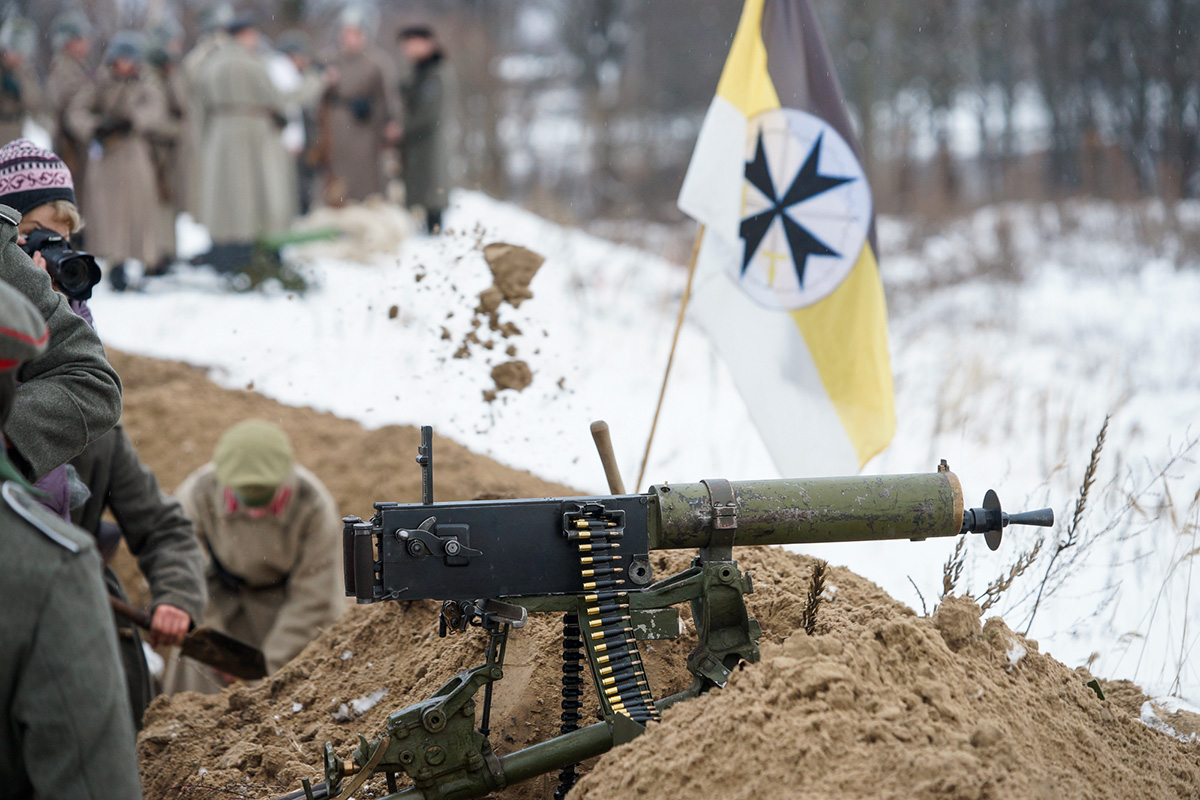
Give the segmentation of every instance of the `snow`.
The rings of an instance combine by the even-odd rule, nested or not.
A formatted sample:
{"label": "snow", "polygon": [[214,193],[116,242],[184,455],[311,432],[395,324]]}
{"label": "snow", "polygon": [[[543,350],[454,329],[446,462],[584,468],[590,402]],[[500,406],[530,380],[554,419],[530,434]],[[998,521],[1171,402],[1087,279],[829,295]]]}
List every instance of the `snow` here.
{"label": "snow", "polygon": [[1178,698],[1168,697],[1156,700],[1148,700],[1144,702],[1140,710],[1140,720],[1149,727],[1176,738],[1185,743],[1192,742],[1198,738],[1196,733],[1181,733],[1160,716],[1164,714],[1170,716],[1182,711],[1195,715],[1200,715],[1200,709]]}
{"label": "snow", "polygon": [[[1200,317],[1190,308],[1200,293],[1200,271],[1190,255],[1200,224],[1200,206],[1066,204],[992,206],[948,225],[932,227],[894,219],[879,220],[882,269],[888,294],[898,427],[892,446],[865,469],[877,474],[931,471],[944,457],[961,480],[968,505],[979,505],[987,488],[996,489],[1007,512],[1052,505],[1060,523],[1053,529],[1010,528],[997,554],[970,536],[959,591],[978,595],[1042,535],[1047,537],[1034,564],[989,610],[1068,665],[1087,664],[1097,676],[1133,678],[1154,694],[1200,698],[1200,671],[1187,660],[1197,637],[1190,573],[1200,523],[1194,425],[1200,410]],[[365,264],[322,259],[306,266],[316,288],[301,297],[279,292],[228,294],[202,275],[168,279],[143,294],[116,295],[99,286],[92,305],[101,337],[112,347],[207,366],[222,385],[254,389],[284,402],[327,410],[371,425],[432,424],[439,433],[511,465],[588,492],[607,492],[587,426],[592,419],[607,419],[628,491],[654,482],[779,477],[723,365],[696,326],[685,324],[645,479],[635,488],[685,277],[682,269],[654,255],[561,227],[477,193],[457,192],[447,214],[447,236],[409,238],[398,253],[376,255]],[[942,565],[953,552],[954,539],[802,547],[864,575],[904,602],[932,610],[942,590]],[[527,246],[548,258],[531,285],[535,297],[500,315],[524,333],[460,360],[452,357],[467,331],[477,294],[492,282],[479,247],[494,240]],[[481,398],[510,343],[534,371],[534,383],[522,393],[503,391],[492,405]],[[1070,546],[1061,551],[1090,452],[1106,414],[1112,415],[1090,498]],[[189,240],[201,244],[203,232],[188,227]]]}

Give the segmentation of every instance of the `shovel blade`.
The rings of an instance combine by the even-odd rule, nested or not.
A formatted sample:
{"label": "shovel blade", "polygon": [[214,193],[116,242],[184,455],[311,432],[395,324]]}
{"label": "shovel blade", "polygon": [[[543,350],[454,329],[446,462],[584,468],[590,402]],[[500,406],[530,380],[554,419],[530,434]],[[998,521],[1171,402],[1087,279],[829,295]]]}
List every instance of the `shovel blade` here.
{"label": "shovel blade", "polygon": [[182,654],[216,669],[244,680],[254,680],[266,677],[267,673],[264,656],[260,650],[206,626],[201,626],[192,630],[184,640],[181,646]]}

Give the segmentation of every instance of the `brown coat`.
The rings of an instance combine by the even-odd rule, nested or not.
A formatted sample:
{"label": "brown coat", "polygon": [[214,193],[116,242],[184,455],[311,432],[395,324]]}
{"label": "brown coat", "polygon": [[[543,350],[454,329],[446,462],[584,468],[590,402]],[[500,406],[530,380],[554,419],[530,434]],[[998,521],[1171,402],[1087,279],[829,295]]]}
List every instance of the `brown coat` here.
{"label": "brown coat", "polygon": [[72,99],[90,85],[93,79],[85,65],[66,53],[60,52],[52,60],[45,87],[48,110],[54,121],[53,149],[62,158],[72,175],[77,201],[82,200],[86,193],[88,157],[88,140],[78,138],[71,133],[66,122],[67,110]]}
{"label": "brown coat", "polygon": [[382,51],[369,48],[361,54],[341,53],[331,66],[336,70],[337,81],[329,87],[325,95],[331,144],[328,163],[326,198],[334,203],[354,202],[384,191],[385,183],[380,157],[386,146],[385,129],[388,123],[398,121],[400,116],[396,71],[393,63]]}
{"label": "brown coat", "polygon": [[[147,135],[165,125],[168,116],[166,99],[156,82],[144,74],[128,79],[120,79],[105,71],[94,85],[77,94],[68,107],[68,127],[79,139],[90,139],[99,132],[103,155],[92,167],[88,199],[90,243],[95,253],[114,262],[135,258],[152,265],[158,256],[156,215],[158,204],[152,155]],[[124,121],[131,126],[129,130],[106,135],[96,129],[107,121]]]}
{"label": "brown coat", "polygon": [[282,144],[280,122],[284,121],[284,98],[271,81],[263,61],[235,41],[222,45],[209,59],[198,80],[195,111],[202,127],[200,214],[214,243],[250,243],[265,235],[288,229],[296,211],[295,166]]}
{"label": "brown coat", "polygon": [[[207,557],[206,575],[209,595],[205,624],[263,650],[269,673],[274,673],[341,616],[346,604],[341,561],[341,523],[333,499],[317,478],[299,464],[287,485],[292,494],[281,513],[253,519],[244,509],[227,510],[225,491],[216,478],[214,465],[209,463],[189,476],[175,493],[193,522]],[[167,691],[213,691],[220,688],[218,682],[184,659],[168,678]],[[244,583],[233,589],[228,582],[232,575]]]}

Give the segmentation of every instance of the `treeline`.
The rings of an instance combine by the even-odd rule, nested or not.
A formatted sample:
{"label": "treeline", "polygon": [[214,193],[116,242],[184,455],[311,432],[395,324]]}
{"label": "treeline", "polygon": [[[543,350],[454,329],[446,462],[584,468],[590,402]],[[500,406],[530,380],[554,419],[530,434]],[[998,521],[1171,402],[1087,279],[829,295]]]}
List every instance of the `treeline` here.
{"label": "treeline", "polygon": [[[1104,197],[1185,197],[1200,194],[1200,0],[814,0],[862,137],[879,205],[885,210],[958,208],[975,203],[1087,193]],[[412,0],[401,3],[379,1],[381,46],[393,48],[396,27],[417,21],[437,26],[458,75],[461,101],[458,116],[460,181],[565,217],[679,219],[673,201],[741,12],[742,0]],[[289,26],[306,27],[320,43],[331,44],[337,14],[347,0],[254,0],[273,34]],[[190,32],[208,0],[91,0],[85,3],[106,29],[137,22],[138,15],[175,13]],[[30,15],[44,19],[79,0],[15,0]]]}

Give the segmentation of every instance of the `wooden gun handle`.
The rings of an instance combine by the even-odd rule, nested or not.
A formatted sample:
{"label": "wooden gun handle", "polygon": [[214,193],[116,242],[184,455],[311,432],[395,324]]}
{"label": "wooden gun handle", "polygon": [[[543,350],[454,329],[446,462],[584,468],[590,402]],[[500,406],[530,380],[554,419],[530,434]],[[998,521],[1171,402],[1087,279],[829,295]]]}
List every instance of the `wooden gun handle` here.
{"label": "wooden gun handle", "polygon": [[590,429],[598,450],[608,483],[610,491],[616,495],[625,495],[624,485],[619,472],[610,435],[609,427],[605,421],[599,420],[591,423]]}

